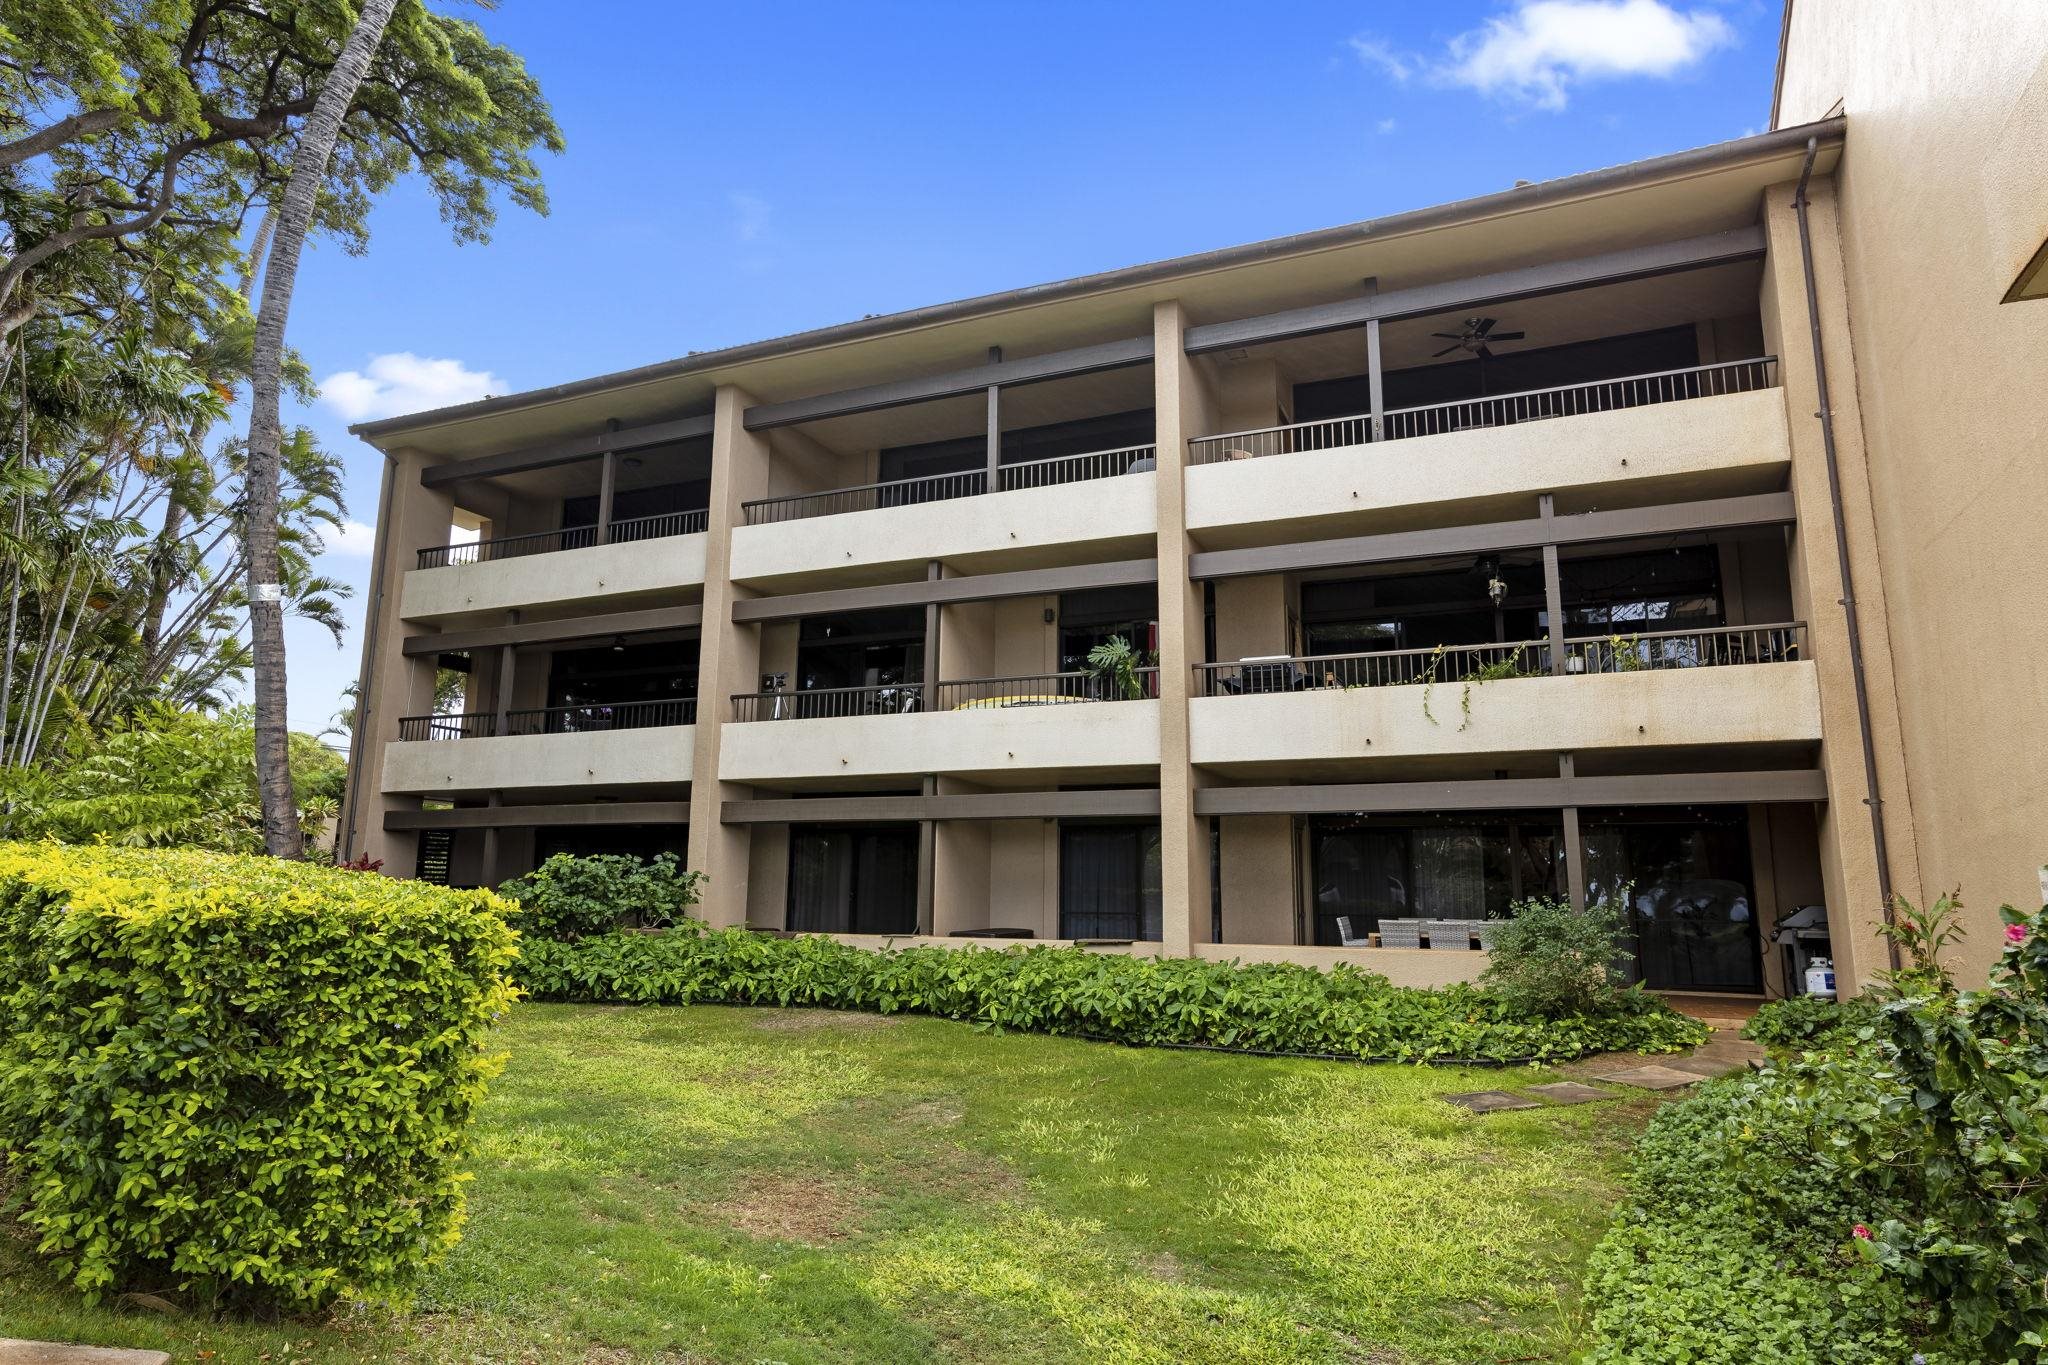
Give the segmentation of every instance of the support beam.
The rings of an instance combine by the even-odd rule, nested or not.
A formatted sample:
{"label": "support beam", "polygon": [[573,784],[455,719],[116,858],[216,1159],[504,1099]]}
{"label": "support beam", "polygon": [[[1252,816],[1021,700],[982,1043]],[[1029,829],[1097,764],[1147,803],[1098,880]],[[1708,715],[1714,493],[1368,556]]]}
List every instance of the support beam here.
{"label": "support beam", "polygon": [[1652,806],[1727,803],[1813,802],[1826,800],[1825,776],[1818,768],[1544,778],[1492,779],[1252,787],[1207,787],[1195,792],[1196,812],[1214,815],[1277,814],[1331,814],[1541,808],[1576,806]]}
{"label": "support beam", "polygon": [[688,824],[691,803],[684,801],[652,801],[648,802],[593,802],[547,805],[506,805],[426,810],[395,810],[385,813],[383,826],[386,830],[467,829],[509,828],[532,826],[601,826],[651,824]]}
{"label": "support beam", "polygon": [[[1583,910],[1587,903],[1587,886],[1584,867],[1584,853],[1579,806],[1567,805],[1561,808],[1562,837],[1566,861],[1566,877],[1568,898],[1574,909]],[[1575,757],[1569,753],[1559,753],[1557,760],[1560,780],[1569,783],[1575,778]]]}
{"label": "support beam", "polygon": [[616,452],[608,451],[601,456],[601,472],[596,541],[599,545],[608,545],[616,490],[616,480],[619,457]]}
{"label": "support beam", "polygon": [[403,655],[413,657],[466,652],[507,645],[514,646],[575,641],[594,638],[696,628],[702,626],[703,608],[693,605],[530,622],[473,630],[418,634],[407,637],[401,645]]}
{"label": "support beam", "polygon": [[795,619],[811,615],[935,604],[946,604],[1050,595],[1096,587],[1141,585],[1156,582],[1157,562],[1147,559],[948,578],[746,599],[732,604],[735,624]]}
{"label": "support beam", "polygon": [[[985,493],[999,492],[999,472],[1001,461],[1000,385],[990,384],[986,389],[985,449],[986,458]],[[1002,357],[1001,348],[992,346],[988,351],[990,365],[1000,364]]]}
{"label": "support beam", "polygon": [[598,433],[491,455],[426,466],[419,477],[422,485],[431,489],[467,480],[551,467],[592,459],[608,453],[620,453],[712,435],[713,417],[703,415]]}
{"label": "support beam", "polygon": [[1561,675],[1566,672],[1564,627],[1559,552],[1554,537],[1554,499],[1551,493],[1540,495],[1540,520],[1551,530],[1546,533],[1542,551],[1546,611],[1552,675]]}
{"label": "support beam", "polygon": [[1147,363],[1153,358],[1153,338],[1149,335],[1009,361],[999,361],[921,378],[852,388],[794,400],[750,406],[744,413],[745,430],[757,431],[940,399],[974,394],[989,388],[1021,385]]}
{"label": "support beam", "polygon": [[1015,820],[1077,818],[1153,818],[1160,813],[1158,789],[1114,789],[1108,790],[961,793],[948,795],[893,795],[850,797],[818,797],[724,800],[720,820],[729,826],[771,823],[851,823],[929,820]]}
{"label": "support beam", "polygon": [[1766,494],[1509,521],[1195,553],[1190,558],[1190,575],[1198,580],[1294,572],[1478,553],[1667,535],[1676,533],[1792,524],[1797,520],[1794,500],[1789,493]]}
{"label": "support beam", "polygon": [[1429,315],[1465,307],[1487,306],[1585,288],[1683,272],[1743,260],[1763,258],[1766,236],[1759,225],[1702,236],[1391,291],[1249,318],[1188,328],[1185,340],[1187,352],[1196,354],[1267,343],[1360,326],[1372,321]]}

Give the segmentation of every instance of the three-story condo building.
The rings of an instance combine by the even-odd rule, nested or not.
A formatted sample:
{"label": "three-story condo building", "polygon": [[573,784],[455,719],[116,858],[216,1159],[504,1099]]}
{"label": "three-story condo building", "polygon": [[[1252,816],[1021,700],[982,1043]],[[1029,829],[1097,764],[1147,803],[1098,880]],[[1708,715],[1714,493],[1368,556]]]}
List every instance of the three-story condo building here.
{"label": "three-story condo building", "polygon": [[[381,857],[389,873],[493,884],[558,851],[674,851],[708,876],[703,914],[715,924],[864,936],[1102,941],[1107,950],[1365,965],[1406,983],[1466,979],[1484,965],[1485,920],[1536,893],[1583,900],[1629,888],[1642,979],[1674,990],[1780,991],[1823,935],[1852,976],[1884,966],[1873,930],[1906,829],[1880,795],[1902,783],[1903,749],[1842,281],[1835,174],[1845,135],[1839,118],[1413,213],[882,317],[356,428],[387,456],[343,854]],[[459,713],[433,707],[442,669],[467,677]]]}

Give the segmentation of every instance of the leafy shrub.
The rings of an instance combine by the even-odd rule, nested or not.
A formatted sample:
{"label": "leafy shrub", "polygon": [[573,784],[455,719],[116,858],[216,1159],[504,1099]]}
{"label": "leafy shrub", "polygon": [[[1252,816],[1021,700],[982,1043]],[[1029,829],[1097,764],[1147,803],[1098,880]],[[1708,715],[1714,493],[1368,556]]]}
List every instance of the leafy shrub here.
{"label": "leafy shrub", "polygon": [[[246,709],[215,716],[154,704],[92,741],[90,749],[34,769],[0,768],[0,838],[53,839],[76,843],[104,841],[138,847],[192,846],[227,852],[259,853],[264,848],[254,762],[254,727]],[[321,802],[337,794],[347,765],[308,737],[293,735],[295,796],[305,825],[317,828]]]}
{"label": "leafy shrub", "polygon": [[1866,995],[1839,1002],[1830,997],[1808,995],[1766,1002],[1744,1026],[1741,1036],[1773,1052],[1793,1052],[1826,1048],[1848,1041],[1862,1028],[1874,1026],[1877,1021],[1876,1001]]}
{"label": "leafy shrub", "polygon": [[650,928],[667,927],[684,921],[688,909],[697,903],[701,873],[683,871],[675,855],[664,853],[648,861],[632,855],[553,855],[532,872],[501,884],[499,894],[517,902],[511,921],[522,933],[547,938],[573,938],[604,933],[624,925]]}
{"label": "leafy shrub", "polygon": [[482,1052],[488,1025],[515,996],[505,973],[516,952],[497,897],[295,863],[196,852],[0,844],[0,1109],[0,1147],[17,1178],[21,1215],[61,1273],[90,1296],[133,1283],[310,1308],[344,1293],[392,1294],[458,1238],[463,1212],[461,1165],[469,1120],[497,1064]]}
{"label": "leafy shrub", "polygon": [[1496,925],[1488,969],[1482,975],[1481,984],[1515,1013],[1547,1018],[1606,1013],[1621,1008],[1632,993],[1623,986],[1623,965],[1633,956],[1621,946],[1626,936],[1625,894],[1615,900],[1602,900],[1580,910],[1563,900],[1539,897],[1517,902],[1511,918]]}
{"label": "leafy shrub", "polygon": [[521,985],[537,999],[584,1002],[804,1006],[927,1014],[1007,1029],[1085,1036],[1141,1045],[1198,1045],[1237,1050],[1411,1061],[1563,1058],[1604,1050],[1669,1051],[1704,1042],[1705,1027],[1638,992],[1610,1014],[1539,1019],[1518,1014],[1497,996],[1462,984],[1434,990],[1401,988],[1344,964],[1327,973],[1288,964],[1253,965],[1104,954],[1068,947],[863,949],[817,936],[777,938],[735,929],[704,933],[610,934],[568,943],[531,940],[522,946]]}
{"label": "leafy shrub", "polygon": [[[1849,1038],[1814,1005],[1780,1010],[1763,1031],[1784,1036],[1820,1017],[1815,1037],[1841,1044],[1782,1061],[1667,1112],[1714,1110],[1713,1122],[1660,1117],[1639,1154],[1635,1198],[1595,1255],[1587,1289],[1596,1301],[1597,1361],[1906,1360],[1911,1342],[1923,1337],[1957,1363],[2038,1361],[2048,1334],[2048,912],[2024,916],[2005,908],[2007,949],[1983,991],[1951,992],[1931,973],[1893,977],[1929,987],[1928,993],[1850,1006],[1868,1020]],[[1770,1285],[1735,1279],[1741,1266],[1767,1262],[1819,1286],[1793,1285],[1797,1305],[1774,1303]],[[1833,1324],[1814,1322],[1803,1346],[1777,1320],[1837,1300],[1848,1309]]]}
{"label": "leafy shrub", "polygon": [[[1826,1365],[1849,1361],[1908,1362],[1921,1328],[1905,1293],[1852,1253],[1849,1229],[1876,1214],[1808,1163],[1778,1164],[1782,1151],[1802,1144],[1805,1132],[1770,1103],[1770,1087],[1744,1075],[1707,1083],[1692,1098],[1660,1109],[1637,1148],[1627,1201],[1590,1259],[1585,1287],[1596,1341],[1588,1365]],[[1768,1185],[1773,1202],[1761,1205],[1755,1195]]]}

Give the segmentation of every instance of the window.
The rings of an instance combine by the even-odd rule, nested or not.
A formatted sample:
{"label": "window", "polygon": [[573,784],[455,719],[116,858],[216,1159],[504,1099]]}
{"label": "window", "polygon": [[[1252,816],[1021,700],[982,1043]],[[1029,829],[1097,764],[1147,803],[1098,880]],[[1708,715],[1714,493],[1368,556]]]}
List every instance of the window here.
{"label": "window", "polygon": [[1381,918],[1435,918],[1472,919],[1505,917],[1514,901],[1527,896],[1564,894],[1560,829],[1556,815],[1542,813],[1479,824],[1454,819],[1333,817],[1310,822],[1316,943],[1334,945],[1342,941],[1334,921],[1348,916],[1356,933],[1376,929]]}
{"label": "window", "polygon": [[1160,826],[1156,825],[1062,823],[1061,830],[1061,938],[1160,941],[1163,932],[1162,913]]}
{"label": "window", "polygon": [[1147,665],[1156,661],[1158,644],[1157,598],[1155,589],[1149,586],[1089,590],[1061,595],[1059,609],[1060,635],[1060,669],[1069,673],[1088,669],[1087,655],[1097,646],[1116,638],[1124,639],[1144,654]]}
{"label": "window", "polygon": [[794,931],[876,934],[910,934],[916,932],[918,832],[914,825],[854,826],[791,825],[786,927]]}

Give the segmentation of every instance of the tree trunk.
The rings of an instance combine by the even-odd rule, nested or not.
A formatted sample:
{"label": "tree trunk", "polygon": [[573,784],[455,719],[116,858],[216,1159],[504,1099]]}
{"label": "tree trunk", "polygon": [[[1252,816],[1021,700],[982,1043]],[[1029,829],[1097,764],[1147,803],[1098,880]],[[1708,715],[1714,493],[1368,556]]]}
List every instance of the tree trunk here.
{"label": "tree trunk", "polygon": [[256,760],[266,850],[276,857],[299,858],[304,853],[289,769],[286,674],[277,525],[282,436],[280,411],[284,334],[300,254],[344,119],[379,45],[397,0],[364,0],[355,26],[321,89],[295,149],[289,181],[276,216],[255,330],[244,511],[254,680]]}

